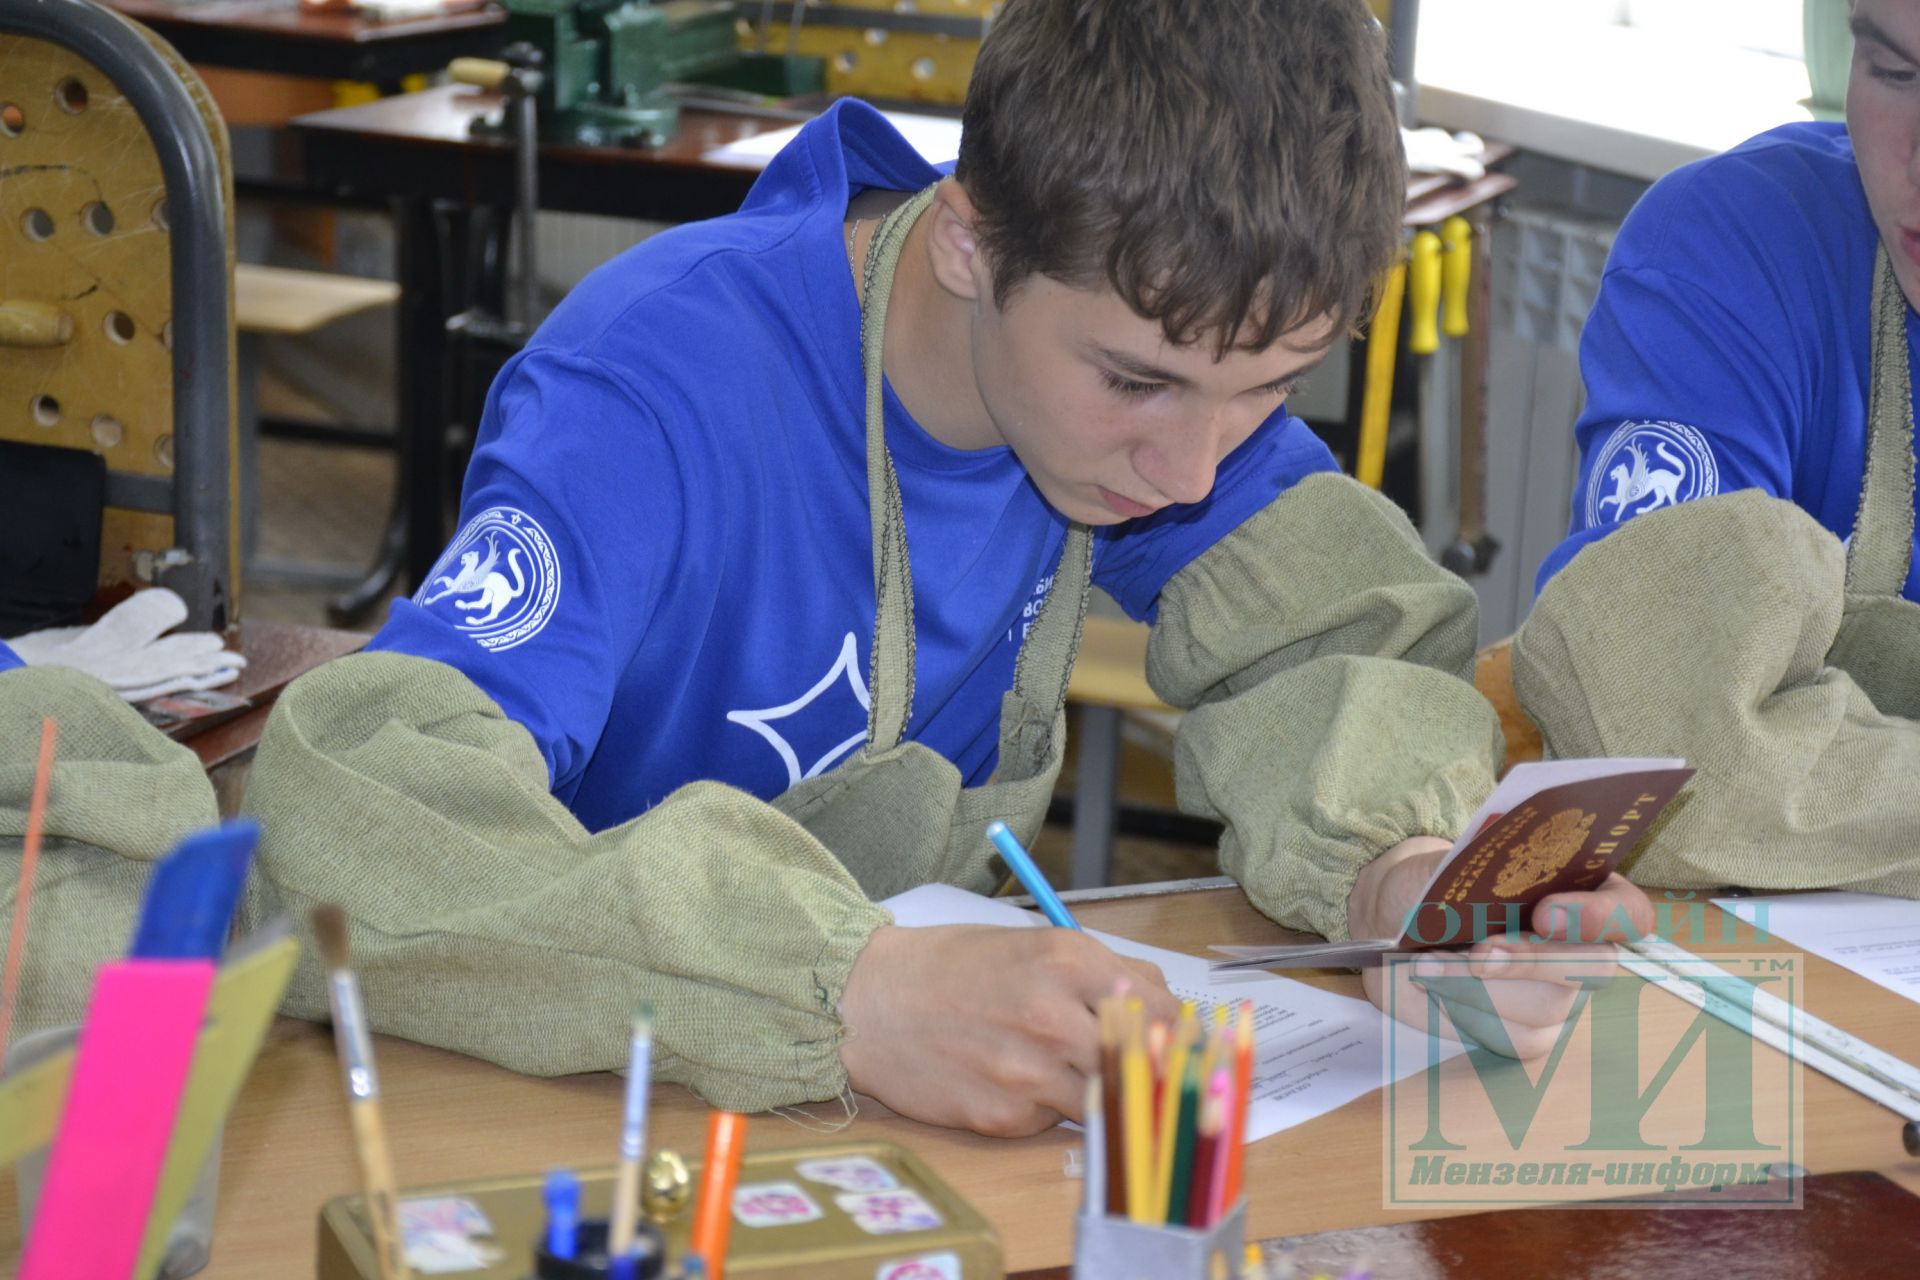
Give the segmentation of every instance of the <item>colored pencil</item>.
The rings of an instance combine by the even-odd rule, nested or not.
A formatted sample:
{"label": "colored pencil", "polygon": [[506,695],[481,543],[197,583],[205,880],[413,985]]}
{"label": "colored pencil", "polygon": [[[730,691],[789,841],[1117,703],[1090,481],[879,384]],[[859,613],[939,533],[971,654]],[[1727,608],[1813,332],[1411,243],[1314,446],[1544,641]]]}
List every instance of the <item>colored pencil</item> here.
{"label": "colored pencil", "polygon": [[1251,1001],[1242,1001],[1238,1012],[1233,1062],[1233,1085],[1231,1097],[1231,1114],[1226,1130],[1227,1151],[1223,1191],[1224,1207],[1232,1207],[1241,1197],[1246,1137],[1251,1095],[1254,1042],[1253,1012]]}
{"label": "colored pencil", "polygon": [[1206,1201],[1202,1225],[1210,1226],[1222,1219],[1233,1202],[1225,1197],[1233,1108],[1233,1085],[1230,1071],[1223,1067],[1216,1074],[1208,1093],[1216,1117],[1212,1132],[1214,1143],[1206,1168]]}
{"label": "colored pencil", "polygon": [[1015,875],[1042,912],[1053,925],[1077,930],[1081,927],[1070,913],[1026,850],[1002,821],[989,823],[987,835]]}
{"label": "colored pencil", "polygon": [[1219,1087],[1224,1085],[1226,1073],[1218,1073],[1200,1105],[1196,1126],[1191,1179],[1186,1200],[1180,1207],[1178,1220],[1191,1227],[1204,1229],[1214,1222],[1213,1201],[1218,1184],[1217,1167],[1224,1122],[1224,1098]]}
{"label": "colored pencil", "polygon": [[1099,1010],[1101,1046],[1102,1110],[1107,1147],[1105,1178],[1106,1213],[1111,1216],[1124,1216],[1127,1211],[1127,1156],[1126,1135],[1123,1120],[1123,1094],[1119,1023],[1121,1015],[1118,997],[1102,1001]]}
{"label": "colored pencil", "polygon": [[1131,1001],[1128,1009],[1125,1046],[1122,1053],[1125,1143],[1128,1169],[1127,1186],[1127,1217],[1137,1224],[1151,1224],[1159,1222],[1160,1207],[1152,1204],[1153,1170],[1153,1151],[1151,1101],[1151,1080],[1138,1001]]}
{"label": "colored pencil", "polygon": [[1196,1176],[1195,1149],[1200,1089],[1200,1072],[1191,1057],[1177,1090],[1170,1086],[1168,1103],[1170,1108],[1178,1101],[1169,1192],[1160,1202],[1163,1223],[1176,1225],[1186,1222],[1193,1180]]}
{"label": "colored pencil", "polygon": [[1172,1193],[1173,1165],[1177,1136],[1181,1084],[1185,1078],[1199,1026],[1196,1003],[1187,1000],[1182,1006],[1169,1050],[1164,1077],[1166,1084],[1158,1096],[1154,1198],[1157,1204],[1168,1205]]}
{"label": "colored pencil", "polygon": [[396,1188],[379,1100],[379,1086],[368,1028],[356,975],[351,967],[347,919],[339,906],[323,905],[313,910],[312,923],[329,975],[329,992],[334,1024],[334,1036],[345,1083],[380,1280],[405,1280],[409,1273],[397,1220]]}
{"label": "colored pencil", "polygon": [[723,1280],[732,1215],[732,1202],[745,1143],[746,1116],[717,1110],[710,1113],[706,1151],[689,1239],[689,1248],[702,1257],[713,1280]]}
{"label": "colored pencil", "polygon": [[628,1078],[626,1084],[619,1159],[609,1230],[609,1258],[623,1258],[632,1250],[639,1207],[641,1162],[644,1158],[650,1075],[650,1055],[654,1018],[652,1005],[644,1000],[637,1003],[632,1016]]}
{"label": "colored pencil", "polygon": [[1106,1158],[1105,1128],[1102,1104],[1102,1081],[1097,1075],[1087,1080],[1083,1113],[1083,1216],[1096,1217],[1102,1215],[1106,1194]]}
{"label": "colored pencil", "polygon": [[4,975],[0,975],[0,1073],[4,1073],[4,1061],[15,1007],[37,864],[41,846],[57,735],[57,722],[51,717],[44,717],[24,837],[22,856],[5,960]]}

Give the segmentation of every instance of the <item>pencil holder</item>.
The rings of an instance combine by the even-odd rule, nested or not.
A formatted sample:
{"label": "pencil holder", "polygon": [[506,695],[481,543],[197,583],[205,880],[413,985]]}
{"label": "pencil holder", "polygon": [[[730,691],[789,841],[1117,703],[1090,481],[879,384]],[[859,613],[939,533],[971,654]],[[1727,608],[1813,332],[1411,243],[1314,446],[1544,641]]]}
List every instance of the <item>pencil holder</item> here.
{"label": "pencil holder", "polygon": [[1244,1250],[1246,1205],[1243,1199],[1209,1228],[1199,1229],[1173,1225],[1142,1225],[1121,1217],[1080,1215],[1077,1222],[1073,1280],[1235,1280]]}
{"label": "pencil holder", "polygon": [[[544,1238],[536,1244],[534,1280],[609,1280],[614,1274],[608,1254],[609,1223],[605,1218],[581,1219],[577,1227],[575,1257],[562,1259],[548,1252]],[[634,1247],[635,1265],[631,1271],[632,1280],[658,1280],[665,1275],[665,1245],[659,1233],[647,1223],[636,1224]]]}
{"label": "pencil holder", "polygon": [[[162,1257],[152,1280],[182,1280],[204,1269],[209,1262],[218,1180],[221,1144],[217,1133],[210,1153],[198,1173],[190,1197],[170,1227]],[[39,1062],[74,1046],[79,1031],[76,1025],[45,1029],[20,1037],[6,1054],[0,1074],[10,1078]],[[21,1157],[15,1165],[18,1212],[23,1236],[32,1227],[50,1152],[44,1146]]]}

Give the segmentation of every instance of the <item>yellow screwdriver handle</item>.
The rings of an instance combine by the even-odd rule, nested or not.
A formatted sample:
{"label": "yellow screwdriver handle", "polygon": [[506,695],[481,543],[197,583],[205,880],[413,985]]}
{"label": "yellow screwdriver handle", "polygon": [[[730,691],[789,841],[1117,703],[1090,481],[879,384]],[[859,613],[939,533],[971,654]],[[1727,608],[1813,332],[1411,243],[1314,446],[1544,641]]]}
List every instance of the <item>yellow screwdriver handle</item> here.
{"label": "yellow screwdriver handle", "polygon": [[1377,308],[1368,330],[1361,416],[1354,469],[1355,479],[1378,491],[1383,480],[1400,318],[1407,279],[1407,267],[1403,261],[1391,268],[1383,282]]}
{"label": "yellow screwdriver handle", "polygon": [[1443,251],[1443,303],[1442,330],[1448,337],[1463,337],[1469,332],[1469,292],[1471,284],[1473,249],[1473,229],[1467,218],[1456,216],[1446,220],[1442,227]]}
{"label": "yellow screwdriver handle", "polygon": [[1413,355],[1430,355],[1437,351],[1439,339],[1437,318],[1441,289],[1440,238],[1431,231],[1421,231],[1413,238],[1407,300],[1411,311],[1409,350]]}
{"label": "yellow screwdriver handle", "polygon": [[52,347],[67,344],[75,331],[72,316],[56,305],[45,302],[0,298],[0,347]]}
{"label": "yellow screwdriver handle", "polygon": [[490,90],[499,89],[504,83],[510,70],[509,65],[504,61],[474,57],[456,57],[448,66],[448,77],[455,82]]}

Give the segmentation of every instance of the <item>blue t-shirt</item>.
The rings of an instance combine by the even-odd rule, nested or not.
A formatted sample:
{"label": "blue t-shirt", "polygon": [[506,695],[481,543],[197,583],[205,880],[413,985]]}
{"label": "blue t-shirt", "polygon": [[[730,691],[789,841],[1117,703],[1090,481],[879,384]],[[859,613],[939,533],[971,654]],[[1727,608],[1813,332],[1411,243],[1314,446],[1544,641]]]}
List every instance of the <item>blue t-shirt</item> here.
{"label": "blue t-shirt", "polygon": [[0,673],[24,665],[15,653],[4,643],[0,643]]}
{"label": "blue t-shirt", "polygon": [[[814,121],[770,164],[738,214],[664,231],[598,269],[568,296],[492,386],[463,492],[462,529],[413,601],[399,601],[373,645],[454,665],[531,732],[549,764],[552,789],[591,830],[628,820],[690,780],[717,779],[767,799],[842,762],[864,742],[874,609],[858,305],[842,232],[847,201],[864,188],[915,191],[941,178],[871,107],[846,101]],[[900,477],[913,580],[917,641],[913,715],[906,734],[954,762],[969,785],[986,780],[995,764],[1000,706],[1026,629],[1050,585],[1067,530],[1007,447],[960,451],[932,439],[887,390],[885,434]],[[1300,421],[1279,411],[1224,463],[1207,500],[1100,533],[1094,578],[1135,617],[1151,618],[1163,583],[1303,475],[1334,468],[1329,453]]]}
{"label": "blue t-shirt", "polygon": [[[1580,550],[1627,519],[1684,500],[1753,488],[1795,502],[1840,539],[1850,537],[1861,492],[1869,402],[1872,288],[1878,241],[1847,132],[1837,124],[1795,124],[1772,130],[1726,153],[1682,168],[1657,183],[1633,210],[1616,240],[1580,350],[1589,401],[1576,427],[1581,461],[1569,537],[1545,560],[1536,583],[1541,586]],[[1906,316],[1910,368],[1915,366],[1916,318],[1910,307]],[[1902,594],[1920,600],[1920,555]]]}

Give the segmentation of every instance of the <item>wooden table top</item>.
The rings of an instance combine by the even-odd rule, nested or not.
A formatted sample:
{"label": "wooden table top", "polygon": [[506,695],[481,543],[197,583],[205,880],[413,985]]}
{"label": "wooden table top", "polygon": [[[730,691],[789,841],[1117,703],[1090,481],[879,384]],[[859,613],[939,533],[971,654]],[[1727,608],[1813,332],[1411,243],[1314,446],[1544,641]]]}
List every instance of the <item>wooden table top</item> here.
{"label": "wooden table top", "polygon": [[492,56],[505,41],[505,12],[493,4],[388,20],[350,10],[317,12],[291,0],[102,0],[109,8],[151,29],[195,65],[310,78],[370,81],[396,89],[407,75],[443,71],[456,56]]}
{"label": "wooden table top", "polygon": [[493,5],[470,6],[460,11],[381,19],[353,10],[316,11],[293,0],[199,0],[193,3],[174,3],[169,0],[102,0],[110,9],[158,30],[173,28],[220,28],[318,44],[345,44],[360,45],[409,41],[448,32],[482,30],[504,27],[505,11]]}
{"label": "wooden table top", "polygon": [[[324,1028],[283,1019],[276,1025],[226,1129],[213,1262],[206,1279],[312,1275],[317,1214],[325,1200],[358,1188],[332,1044]],[[441,1051],[381,1037],[377,1049],[394,1161],[402,1187],[414,1188],[563,1166],[604,1167],[613,1163],[623,1084],[611,1074],[535,1080]],[[1064,1176],[1064,1159],[1077,1137],[1063,1129],[1022,1140],[996,1140],[918,1125],[866,1100],[842,1136],[849,1140],[891,1140],[913,1149],[989,1219],[1000,1233],[1009,1272],[1067,1263],[1079,1183]],[[1383,1091],[1249,1147],[1250,1236],[1262,1238],[1446,1216],[1441,1208],[1397,1213],[1383,1208],[1381,1133]],[[1076,912],[1090,926],[1199,954],[1211,943],[1282,941],[1290,936],[1254,911],[1239,890],[1228,889],[1083,903]],[[1798,1161],[1813,1171],[1875,1170],[1920,1193],[1920,1163],[1902,1153],[1898,1117],[1816,1073],[1804,1074],[1805,1144]],[[1805,964],[1811,1007],[1823,1017],[1907,1060],[1920,1059],[1920,1022],[1911,1003],[1835,966],[1810,957]],[[697,1153],[704,1130],[705,1108],[681,1087],[655,1088],[650,1137],[659,1144]],[[817,1134],[778,1116],[755,1116],[748,1133],[755,1148],[818,1142]],[[15,1256],[20,1237],[13,1195],[0,1185],[0,1259]],[[1358,996],[1357,977],[1317,972],[1300,975],[1315,985]],[[841,1109],[831,1103],[802,1109],[817,1122],[838,1122]],[[1676,1000],[1662,999],[1676,1018],[1693,1014]]]}
{"label": "wooden table top", "polygon": [[186,742],[208,770],[250,753],[257,744],[277,695],[295,678],[333,658],[359,650],[371,638],[363,633],[267,621],[242,621],[240,649],[249,661],[235,684],[220,691],[253,700],[253,708],[234,719],[189,737]]}
{"label": "wooden table top", "polygon": [[[321,181],[382,193],[500,202],[511,198],[511,146],[502,136],[473,136],[474,120],[498,112],[499,94],[452,84],[298,117],[292,127],[303,139],[307,166]],[[691,107],[682,110],[678,136],[660,147],[589,146],[547,143],[539,149],[542,208],[674,221],[713,216],[736,209],[758,175],[758,169],[706,160],[711,149],[763,132],[790,127],[793,121]],[[1498,198],[1517,185],[1512,177],[1493,172],[1473,183],[1446,174],[1417,174],[1409,177],[1407,226],[1429,226]],[[1490,143],[1478,158],[1492,168],[1514,155],[1512,146]],[[660,182],[609,183],[612,169],[659,176]]]}
{"label": "wooden table top", "polygon": [[[372,142],[510,152],[510,140],[498,136],[475,137],[471,131],[474,120],[500,110],[501,94],[462,85],[448,85],[301,116],[294,123],[297,130],[321,134],[346,134]],[[739,169],[751,181],[757,170],[741,166],[714,165],[703,158],[708,150],[763,132],[793,127],[794,121],[688,107],[681,112],[678,136],[663,145],[648,147],[594,146],[545,143],[541,154],[565,156],[574,162],[626,167],[657,165]]]}

